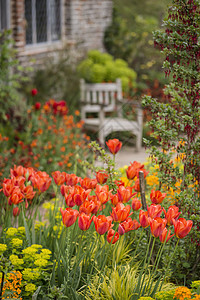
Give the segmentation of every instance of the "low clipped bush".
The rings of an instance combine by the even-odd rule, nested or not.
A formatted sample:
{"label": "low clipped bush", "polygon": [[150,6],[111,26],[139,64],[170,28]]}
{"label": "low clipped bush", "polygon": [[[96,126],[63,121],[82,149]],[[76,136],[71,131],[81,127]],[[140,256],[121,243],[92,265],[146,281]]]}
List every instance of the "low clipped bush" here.
{"label": "low clipped bush", "polygon": [[128,92],[130,88],[136,87],[136,80],[137,74],[133,69],[129,68],[127,62],[121,59],[114,60],[112,56],[106,53],[102,53],[96,49],[89,51],[87,56],[78,66],[78,70],[80,77],[84,78],[87,82],[92,83],[110,82],[114,82],[118,78],[120,78],[122,83],[122,88],[124,92]]}

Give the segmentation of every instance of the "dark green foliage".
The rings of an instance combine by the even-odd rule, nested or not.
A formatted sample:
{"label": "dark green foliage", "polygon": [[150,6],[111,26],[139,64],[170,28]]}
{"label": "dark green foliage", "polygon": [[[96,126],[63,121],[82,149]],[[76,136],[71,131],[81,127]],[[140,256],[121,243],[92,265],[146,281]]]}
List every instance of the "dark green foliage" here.
{"label": "dark green foliage", "polygon": [[[200,121],[199,117],[200,113],[200,97],[199,93],[200,83],[199,79],[200,63],[199,64],[200,50],[199,40],[200,36],[200,4],[199,0],[174,0],[173,5],[169,8],[167,20],[164,23],[165,31],[156,31],[154,34],[155,44],[162,52],[165,56],[164,67],[166,76],[169,76],[170,84],[166,87],[164,92],[168,97],[168,103],[161,103],[156,99],[146,96],[143,101],[145,108],[148,108],[152,115],[152,119],[149,123],[154,133],[153,136],[157,138],[160,148],[156,147],[151,147],[151,153],[155,156],[160,168],[159,178],[161,186],[175,189],[175,203],[180,207],[183,212],[182,217],[193,220],[193,228],[190,235],[184,239],[182,247],[184,251],[180,250],[174,262],[174,270],[173,279],[180,283],[183,279],[188,283],[192,280],[198,279],[200,275],[200,255],[199,251],[200,239],[200,196],[199,192],[200,180]],[[171,163],[171,158],[175,156],[182,161],[183,167],[182,169]],[[177,191],[176,183],[180,182],[180,192]]]}

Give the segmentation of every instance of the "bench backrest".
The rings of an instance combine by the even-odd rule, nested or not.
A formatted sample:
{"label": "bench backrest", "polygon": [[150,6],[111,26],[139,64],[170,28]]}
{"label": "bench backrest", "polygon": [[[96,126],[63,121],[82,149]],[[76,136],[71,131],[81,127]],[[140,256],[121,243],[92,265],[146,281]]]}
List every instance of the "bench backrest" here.
{"label": "bench backrest", "polygon": [[117,79],[115,83],[101,83],[91,84],[85,83],[84,79],[81,79],[80,83],[81,95],[82,113],[92,113],[99,112],[103,105],[103,108],[104,112],[113,112],[116,108],[116,100],[122,100],[122,93],[121,80]]}

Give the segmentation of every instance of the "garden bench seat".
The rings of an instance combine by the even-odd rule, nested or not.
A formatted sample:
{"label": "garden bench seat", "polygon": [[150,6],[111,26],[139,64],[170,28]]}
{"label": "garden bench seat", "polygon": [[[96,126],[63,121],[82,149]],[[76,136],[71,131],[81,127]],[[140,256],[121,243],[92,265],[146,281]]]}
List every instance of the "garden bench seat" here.
{"label": "garden bench seat", "polygon": [[[84,123],[84,128],[98,133],[99,142],[101,146],[105,146],[105,139],[109,134],[113,132],[126,131],[130,132],[136,136],[136,150],[140,151],[142,144],[142,135],[143,113],[140,103],[134,101],[124,100],[122,96],[122,91],[121,82],[118,78],[115,83],[104,83],[88,84],[82,78],[80,82],[81,98],[81,116]],[[136,117],[134,120],[130,120],[124,117],[123,110],[125,106],[130,104],[136,106]]]}

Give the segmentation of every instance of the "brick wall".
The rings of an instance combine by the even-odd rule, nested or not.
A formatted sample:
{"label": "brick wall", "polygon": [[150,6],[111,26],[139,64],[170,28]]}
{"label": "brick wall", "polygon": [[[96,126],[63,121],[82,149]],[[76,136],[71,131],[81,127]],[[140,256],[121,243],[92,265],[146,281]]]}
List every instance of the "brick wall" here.
{"label": "brick wall", "polygon": [[62,15],[63,13],[62,32],[62,38],[59,42],[46,45],[45,44],[41,45],[39,44],[26,46],[26,21],[24,15],[25,8],[24,7],[24,0],[11,0],[11,27],[13,30],[13,36],[16,43],[16,47],[18,51],[18,55],[21,62],[25,65],[33,64],[33,59],[35,59],[35,64],[39,65],[43,63],[44,59],[51,56],[55,57],[59,50],[68,45],[73,46],[73,51],[82,53],[92,49],[104,50],[103,41],[104,32],[107,26],[110,24],[112,16],[112,0],[62,0],[63,6]]}

